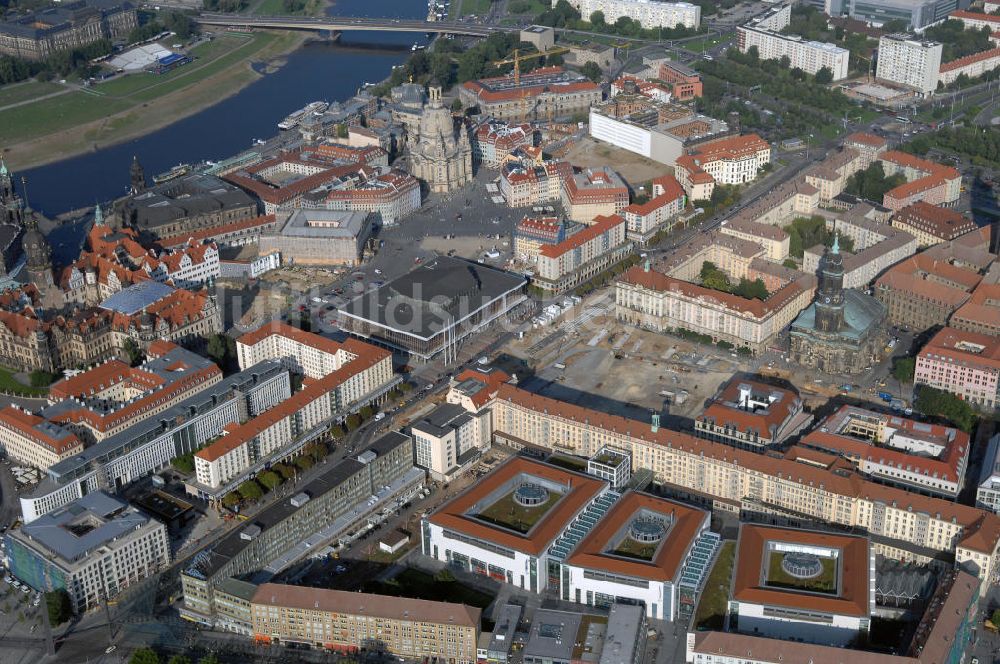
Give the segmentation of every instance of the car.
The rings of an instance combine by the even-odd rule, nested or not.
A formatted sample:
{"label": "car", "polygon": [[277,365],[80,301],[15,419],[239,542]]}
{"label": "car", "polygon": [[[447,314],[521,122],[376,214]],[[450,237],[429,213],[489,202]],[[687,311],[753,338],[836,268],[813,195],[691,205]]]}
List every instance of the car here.
{"label": "car", "polygon": [[113,644],[106,648],[105,653],[109,654],[113,652],[117,649],[117,646]]}
{"label": "car", "polygon": [[22,593],[26,594],[30,593],[31,589],[26,585],[23,585],[21,588]]}
{"label": "car", "polygon": [[386,415],[384,412],[380,412],[374,415],[374,421],[380,421],[384,419],[385,419]]}
{"label": "car", "polygon": [[340,564],[335,567],[335,571],[338,573],[342,573],[347,571],[347,567],[344,565]]}

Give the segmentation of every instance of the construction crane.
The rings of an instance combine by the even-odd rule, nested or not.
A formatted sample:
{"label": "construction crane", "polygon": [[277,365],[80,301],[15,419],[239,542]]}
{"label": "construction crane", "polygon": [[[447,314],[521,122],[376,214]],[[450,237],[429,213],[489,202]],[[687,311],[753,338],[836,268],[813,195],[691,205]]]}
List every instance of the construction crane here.
{"label": "construction crane", "polygon": [[520,85],[520,62],[536,58],[566,53],[571,50],[567,48],[559,47],[543,52],[536,52],[521,56],[518,49],[514,49],[512,57],[505,59],[493,62],[493,66],[499,66],[507,64],[514,64],[514,79],[515,85]]}

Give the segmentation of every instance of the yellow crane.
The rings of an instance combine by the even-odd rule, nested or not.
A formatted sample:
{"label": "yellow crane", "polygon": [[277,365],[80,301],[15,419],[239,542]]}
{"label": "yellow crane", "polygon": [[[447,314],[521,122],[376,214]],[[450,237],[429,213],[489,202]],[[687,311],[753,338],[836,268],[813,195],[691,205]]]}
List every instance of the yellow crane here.
{"label": "yellow crane", "polygon": [[520,55],[519,49],[514,49],[512,57],[492,62],[493,66],[499,66],[507,64],[514,64],[514,79],[515,85],[520,85],[520,62],[536,58],[566,53],[571,50],[563,47],[557,47],[544,52],[534,52],[524,56]]}

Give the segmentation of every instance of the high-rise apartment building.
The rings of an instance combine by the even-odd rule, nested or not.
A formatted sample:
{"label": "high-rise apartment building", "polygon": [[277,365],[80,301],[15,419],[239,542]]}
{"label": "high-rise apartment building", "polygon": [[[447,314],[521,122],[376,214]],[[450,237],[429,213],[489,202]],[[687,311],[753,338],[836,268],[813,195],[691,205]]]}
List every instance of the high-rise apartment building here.
{"label": "high-rise apartment building", "polygon": [[925,95],[933,94],[937,87],[942,54],[942,44],[933,41],[920,39],[909,35],[895,34],[882,36],[879,41],[876,75],[877,79],[910,87]]}

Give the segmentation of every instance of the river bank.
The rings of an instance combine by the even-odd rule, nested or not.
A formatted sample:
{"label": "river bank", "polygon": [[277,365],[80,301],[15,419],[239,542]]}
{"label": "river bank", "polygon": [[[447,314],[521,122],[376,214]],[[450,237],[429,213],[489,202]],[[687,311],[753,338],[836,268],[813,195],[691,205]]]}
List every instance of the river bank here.
{"label": "river bank", "polygon": [[[24,141],[9,143],[4,150],[5,160],[20,169],[33,168],[117,145],[154,132],[187,117],[194,115],[236,94],[265,75],[261,71],[271,73],[284,64],[288,55],[298,49],[309,38],[306,34],[291,32],[258,34],[245,44],[236,46],[233,51],[206,65],[207,75],[188,85],[141,103],[133,103],[123,110],[114,113],[117,100],[112,97],[106,100],[106,112],[96,119],[67,127]],[[31,105],[17,109],[27,114],[32,111]],[[92,100],[88,96],[83,102],[105,101],[101,99]],[[69,104],[67,112],[74,111],[73,105]]]}

